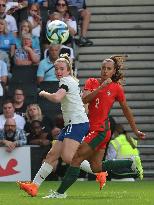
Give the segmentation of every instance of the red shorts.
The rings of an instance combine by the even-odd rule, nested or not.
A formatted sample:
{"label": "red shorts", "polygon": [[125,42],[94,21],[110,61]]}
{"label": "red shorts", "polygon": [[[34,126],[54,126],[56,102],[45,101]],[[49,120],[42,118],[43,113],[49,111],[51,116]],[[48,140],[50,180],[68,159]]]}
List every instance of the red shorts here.
{"label": "red shorts", "polygon": [[89,132],[89,134],[85,137],[83,141],[85,142],[91,147],[96,150],[105,149],[108,142],[109,142],[111,135],[111,130],[106,130],[108,131],[93,131]]}

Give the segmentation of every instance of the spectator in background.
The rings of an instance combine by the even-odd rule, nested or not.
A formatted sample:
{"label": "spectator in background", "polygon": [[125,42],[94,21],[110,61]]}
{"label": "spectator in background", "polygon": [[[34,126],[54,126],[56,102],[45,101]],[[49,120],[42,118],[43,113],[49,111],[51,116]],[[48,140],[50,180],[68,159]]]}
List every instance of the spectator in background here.
{"label": "spectator in background", "polygon": [[0,60],[0,97],[4,95],[6,88],[6,86],[8,78],[8,72],[6,63],[4,61]]}
{"label": "spectator in background", "polygon": [[4,126],[5,127],[1,130],[0,131],[0,145],[6,146],[6,151],[11,152],[17,147],[21,146],[26,145],[27,141],[27,140],[24,130],[20,129],[19,130],[16,126],[16,123],[14,119],[12,118],[8,118],[5,123]]}
{"label": "spectator in background", "polygon": [[6,0],[0,0],[0,19],[4,19],[7,23],[7,25],[8,31],[13,33],[15,37],[17,34],[17,30],[18,32],[17,25],[15,18],[13,16],[6,14],[5,10],[6,8],[6,2],[7,4]]}
{"label": "spectator in background", "polygon": [[52,139],[53,141],[52,135],[44,131],[44,128],[41,121],[37,120],[35,120],[31,122],[30,125],[30,134],[27,136],[28,144],[33,145],[47,146],[49,145],[51,149]]}
{"label": "spectator in background", "polygon": [[9,2],[8,0],[6,4],[6,8],[5,12],[10,15],[13,15],[18,23],[19,22],[24,18],[24,17],[26,13],[26,10],[28,5],[28,1],[26,0],[9,0]]}
{"label": "spectator in background", "polygon": [[40,105],[35,104],[32,104],[28,105],[26,112],[26,119],[27,119],[24,130],[27,132],[25,133],[29,133],[31,132],[30,123],[31,125],[32,121],[37,120],[41,122],[45,132],[49,133],[52,136],[57,136],[59,134],[60,130],[59,128],[55,127],[54,123],[47,117],[43,115],[41,110],[39,106]]}
{"label": "spectator in background", "polygon": [[25,124],[25,119],[21,116],[15,113],[15,108],[14,108],[12,100],[7,99],[7,101],[6,99],[3,103],[3,114],[0,115],[0,129],[3,129],[4,127],[5,121],[9,118],[13,118],[15,120],[17,128],[22,129],[24,128]]}
{"label": "spectator in background", "polygon": [[57,11],[53,12],[52,13],[48,15],[48,22],[46,23],[49,23],[55,20],[62,20],[62,14],[61,16],[60,12],[55,12]]}
{"label": "spectator in background", "polygon": [[22,48],[19,48],[15,50],[15,52],[14,61],[16,65],[34,65],[39,63],[40,59],[40,50],[38,49],[33,49],[32,46],[32,38],[30,34],[23,34],[22,37]]}
{"label": "spectator in background", "polygon": [[134,160],[134,162],[137,166],[139,174],[140,179],[143,179],[143,170],[140,157],[139,155],[139,151],[137,148],[137,140],[136,140],[132,137],[129,136],[121,124],[116,124],[114,134],[111,141],[110,142],[108,146],[107,152],[106,159],[110,160],[115,159],[130,159]]}
{"label": "spectator in background", "polygon": [[[41,163],[43,163],[42,161],[43,161],[47,153],[48,153],[52,146],[53,137],[48,133],[44,130],[44,126],[41,124],[43,123],[38,120],[35,120],[31,122],[30,127],[30,133],[27,137],[28,143],[30,145],[39,145],[41,149],[40,148],[39,157],[40,159],[41,157]],[[38,162],[39,164],[39,161]]]}
{"label": "spectator in background", "polygon": [[26,0],[21,0],[19,1],[15,0],[17,1],[10,0],[9,1],[8,0],[6,4],[6,8],[5,12],[8,14],[13,14],[18,11],[18,12],[22,10],[20,9],[26,8],[28,5],[28,1]]}
{"label": "spectator in background", "polygon": [[13,65],[10,64],[10,56],[8,55],[9,54],[4,51],[0,50],[0,60],[6,63],[8,72],[10,72],[11,69],[9,68]]}
{"label": "spectator in background", "polygon": [[40,14],[40,9],[39,4],[35,3],[34,3],[29,6],[29,10],[28,21],[31,23],[32,27],[32,34],[33,36],[40,37],[40,34],[42,26],[42,22]]}
{"label": "spectator in background", "polygon": [[35,49],[39,49],[40,51],[40,45],[39,38],[36,36],[32,35],[32,27],[31,23],[27,20],[23,20],[20,24],[19,29],[19,34],[17,38],[16,39],[16,48],[21,48],[22,46],[21,39],[23,34],[27,34],[27,33],[31,35],[32,39],[32,48]]}
{"label": "spectator in background", "polygon": [[[60,45],[60,50],[59,57],[61,53],[62,54],[66,54],[67,52],[68,56],[72,59],[73,62],[75,58],[73,49],[70,47],[64,45]],[[44,52],[44,58],[47,58],[49,55],[49,49],[47,48]],[[51,45],[47,46],[50,47],[50,46]]]}
{"label": "spectator in background", "polygon": [[13,57],[15,52],[15,38],[12,34],[12,33],[8,31],[7,24],[7,23],[4,19],[0,19],[0,50],[2,50],[8,53],[10,57]]}
{"label": "spectator in background", "polygon": [[14,92],[13,99],[13,104],[15,109],[15,113],[21,115],[23,117],[25,117],[26,110],[27,108],[27,104],[25,102],[25,96],[24,92],[22,88],[16,88]]}
{"label": "spectator in background", "polygon": [[57,44],[50,44],[49,49],[49,56],[40,61],[40,62],[37,72],[37,83],[39,84],[44,81],[58,81],[57,77],[56,79],[55,70],[54,63],[58,58],[60,51],[61,45]]}
{"label": "spectator in background", "polygon": [[79,41],[79,46],[89,46],[93,45],[93,42],[87,38],[87,34],[89,26],[91,16],[91,12],[87,9],[85,0],[67,0],[69,5],[72,6],[76,6],[78,10],[80,17],[82,20],[81,27],[81,31]]}
{"label": "spectator in background", "polygon": [[72,41],[72,37],[74,37],[76,35],[77,31],[77,23],[75,19],[75,17],[73,17],[69,11],[67,0],[57,0],[55,5],[56,11],[60,13],[61,15],[61,20],[65,22],[67,24],[69,31],[70,35],[68,40],[65,43],[65,45],[69,44],[70,46]]}

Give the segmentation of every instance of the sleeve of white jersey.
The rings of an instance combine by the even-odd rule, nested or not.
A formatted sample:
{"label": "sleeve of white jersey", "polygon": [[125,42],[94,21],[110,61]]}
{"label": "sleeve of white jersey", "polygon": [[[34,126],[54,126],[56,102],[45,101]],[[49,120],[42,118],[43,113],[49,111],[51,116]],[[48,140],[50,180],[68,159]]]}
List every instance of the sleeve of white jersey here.
{"label": "sleeve of white jersey", "polygon": [[67,78],[66,77],[62,77],[64,78],[61,78],[59,83],[59,87],[61,87],[61,85],[66,85],[69,89],[69,82]]}

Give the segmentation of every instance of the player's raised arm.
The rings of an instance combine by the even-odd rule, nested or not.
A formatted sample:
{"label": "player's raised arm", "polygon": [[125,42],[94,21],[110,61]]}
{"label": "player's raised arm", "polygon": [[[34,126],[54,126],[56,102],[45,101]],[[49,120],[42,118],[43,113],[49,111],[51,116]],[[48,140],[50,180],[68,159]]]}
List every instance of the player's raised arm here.
{"label": "player's raised arm", "polygon": [[39,94],[39,96],[43,97],[50,101],[57,103],[61,102],[64,97],[66,94],[66,90],[62,88],[60,89],[55,93],[49,93],[45,91],[41,91]]}
{"label": "player's raised arm", "polygon": [[82,98],[84,104],[86,104],[90,102],[95,98],[99,91],[108,85],[108,84],[112,82],[111,78],[108,78],[108,79],[101,83],[99,87],[92,91],[86,90],[84,92]]}

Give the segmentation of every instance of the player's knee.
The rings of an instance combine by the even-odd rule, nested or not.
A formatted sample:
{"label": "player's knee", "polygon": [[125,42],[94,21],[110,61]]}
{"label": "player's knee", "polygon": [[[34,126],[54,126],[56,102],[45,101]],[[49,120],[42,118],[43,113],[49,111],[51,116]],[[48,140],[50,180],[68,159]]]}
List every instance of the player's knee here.
{"label": "player's knee", "polygon": [[57,155],[53,154],[55,153],[49,152],[48,153],[45,160],[46,162],[52,165],[53,164],[57,162],[58,160],[58,159]]}
{"label": "player's knee", "polygon": [[62,156],[62,160],[67,164],[70,164],[72,160],[72,158],[68,156]]}
{"label": "player's knee", "polygon": [[79,167],[81,163],[83,160],[81,156],[80,156],[76,153],[72,160],[71,165],[74,166]]}

